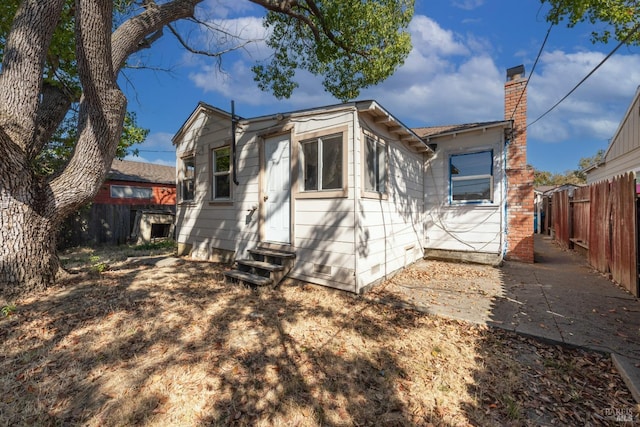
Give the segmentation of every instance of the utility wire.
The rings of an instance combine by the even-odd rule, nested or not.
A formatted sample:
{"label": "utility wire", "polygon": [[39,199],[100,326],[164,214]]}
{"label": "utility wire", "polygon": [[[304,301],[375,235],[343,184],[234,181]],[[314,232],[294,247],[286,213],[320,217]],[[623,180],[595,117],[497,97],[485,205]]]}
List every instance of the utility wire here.
{"label": "utility wire", "polygon": [[592,70],[575,86],[563,97],[555,104],[545,112],[532,122],[525,127],[528,128],[540,120],[557,107],[561,103],[566,99],[580,86],[614,54],[622,45],[626,44],[631,37],[640,29],[640,25],[638,25],[632,29],[624,39]]}
{"label": "utility wire", "polygon": [[[530,72],[530,76],[532,76],[541,55],[545,46],[551,31],[553,24],[551,24],[548,29],[545,37],[535,60],[532,68]],[[510,120],[513,120],[516,112],[521,101],[525,93],[530,80],[530,77],[525,84],[524,90],[522,91],[510,118]]]}

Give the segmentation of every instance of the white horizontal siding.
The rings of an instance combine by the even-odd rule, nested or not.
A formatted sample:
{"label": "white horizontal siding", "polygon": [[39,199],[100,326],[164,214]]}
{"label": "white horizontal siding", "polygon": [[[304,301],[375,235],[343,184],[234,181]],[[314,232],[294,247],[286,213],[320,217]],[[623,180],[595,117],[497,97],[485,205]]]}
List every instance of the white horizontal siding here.
{"label": "white horizontal siding", "polygon": [[637,148],[632,151],[628,152],[623,156],[620,156],[612,160],[606,162],[604,165],[592,170],[587,176],[587,183],[589,184],[614,177],[632,171],[636,172],[640,171],[640,148]]}
{"label": "white horizontal siding", "polygon": [[636,96],[633,101],[621,122],[618,130],[608,150],[606,157],[607,164],[611,160],[617,159],[621,156],[625,156],[630,152],[636,149],[640,148],[640,124],[639,103],[640,98]]}
{"label": "white horizontal siding", "polygon": [[605,161],[603,165],[591,170],[587,175],[587,183],[589,184],[611,178],[632,171],[636,172],[640,171],[640,91],[637,91],[634,98],[621,121],[615,134],[606,152]]}
{"label": "white horizontal siding", "polygon": [[[502,131],[501,127],[487,130],[443,137],[431,141],[438,144],[436,153],[427,163],[427,170],[424,176],[425,194],[425,248],[447,250],[499,254],[502,250],[504,235],[504,150]],[[493,202],[488,204],[474,204],[458,205],[449,203],[449,160],[451,155],[487,150],[493,150]]]}
{"label": "white horizontal siding", "polygon": [[[373,121],[363,118],[363,127],[386,141],[388,148],[387,198],[382,199],[362,198],[358,204],[358,240],[357,244],[358,266],[358,285],[359,289],[392,274],[409,263],[413,262],[422,256],[422,242],[423,226],[422,222],[423,196],[423,182],[422,178],[424,161],[423,155],[410,150],[392,134],[386,133],[386,127],[375,124]],[[365,161],[361,151],[361,141],[356,146],[359,166],[357,179],[359,188],[364,187],[364,180],[362,176]]]}
{"label": "white horizontal siding", "polygon": [[211,201],[210,163],[211,149],[229,144],[231,137],[229,120],[216,115],[209,116],[206,121],[202,118],[207,117],[204,113],[194,121],[193,128],[200,129],[196,132],[188,130],[185,134],[184,139],[195,153],[196,173],[194,203],[177,205],[176,233],[178,242],[193,245],[195,257],[208,258],[217,248],[241,254],[248,248],[255,246],[259,238],[258,219],[258,212],[251,209],[259,204],[259,146],[251,138],[241,137],[237,139],[237,177],[240,185],[232,184],[232,201],[221,204]]}

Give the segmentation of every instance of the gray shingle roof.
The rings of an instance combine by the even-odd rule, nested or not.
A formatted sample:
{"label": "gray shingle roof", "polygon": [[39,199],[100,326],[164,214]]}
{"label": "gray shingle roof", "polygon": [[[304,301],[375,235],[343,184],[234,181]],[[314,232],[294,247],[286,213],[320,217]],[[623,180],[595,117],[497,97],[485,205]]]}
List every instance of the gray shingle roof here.
{"label": "gray shingle roof", "polygon": [[430,137],[442,134],[448,133],[465,131],[470,129],[479,128],[496,125],[504,122],[500,121],[492,121],[490,122],[480,122],[464,124],[459,124],[440,126],[413,128],[412,131],[422,138]]}
{"label": "gray shingle roof", "polygon": [[112,164],[111,169],[107,177],[108,180],[140,182],[170,184],[175,184],[176,176],[175,167],[160,165],[149,163],[121,160],[115,159]]}

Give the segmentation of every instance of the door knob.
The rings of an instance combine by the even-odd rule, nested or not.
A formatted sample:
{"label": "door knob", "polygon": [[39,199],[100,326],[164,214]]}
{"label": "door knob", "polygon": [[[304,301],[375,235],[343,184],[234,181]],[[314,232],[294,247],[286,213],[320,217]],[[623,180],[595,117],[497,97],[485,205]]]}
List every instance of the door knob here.
{"label": "door knob", "polygon": [[263,195],[263,200],[266,201],[267,201],[269,197],[270,196],[266,195],[264,197]]}

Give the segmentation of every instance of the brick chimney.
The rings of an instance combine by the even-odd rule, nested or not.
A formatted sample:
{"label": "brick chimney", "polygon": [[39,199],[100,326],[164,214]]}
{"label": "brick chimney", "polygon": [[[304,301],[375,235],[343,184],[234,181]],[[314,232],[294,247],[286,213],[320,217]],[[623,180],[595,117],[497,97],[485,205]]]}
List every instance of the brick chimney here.
{"label": "brick chimney", "polygon": [[534,209],[533,170],[528,167],[526,155],[527,147],[526,122],[527,118],[527,102],[525,70],[523,65],[507,69],[507,80],[505,84],[505,120],[513,120],[512,130],[507,147],[507,161],[506,165],[507,185],[507,259],[531,263],[534,261],[533,221]]}

